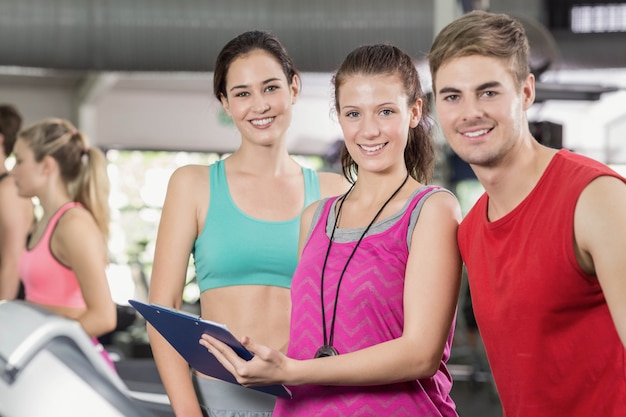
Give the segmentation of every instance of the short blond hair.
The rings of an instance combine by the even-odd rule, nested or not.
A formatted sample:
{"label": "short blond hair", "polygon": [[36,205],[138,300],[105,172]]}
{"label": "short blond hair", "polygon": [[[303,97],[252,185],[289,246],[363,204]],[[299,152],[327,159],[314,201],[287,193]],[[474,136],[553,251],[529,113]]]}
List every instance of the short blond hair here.
{"label": "short blond hair", "polygon": [[439,68],[450,59],[475,55],[498,58],[508,61],[510,71],[518,85],[522,85],[530,73],[530,46],[524,28],[520,21],[508,15],[477,10],[468,13],[448,24],[435,38],[428,56],[429,65],[432,77],[433,87],[436,82],[436,74]]}

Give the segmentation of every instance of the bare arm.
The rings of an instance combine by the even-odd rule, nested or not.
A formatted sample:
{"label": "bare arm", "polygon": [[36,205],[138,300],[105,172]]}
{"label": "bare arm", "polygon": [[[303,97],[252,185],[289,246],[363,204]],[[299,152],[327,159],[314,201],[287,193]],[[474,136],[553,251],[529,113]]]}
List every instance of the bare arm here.
{"label": "bare arm", "polygon": [[18,264],[20,255],[25,248],[28,232],[33,220],[33,208],[30,200],[19,197],[11,178],[7,178],[0,183],[0,299],[13,299],[17,296],[19,287],[19,279]]}
{"label": "bare arm", "polygon": [[402,337],[361,350],[337,356],[301,361],[290,359],[278,352],[244,338],[247,347],[257,355],[249,363],[239,359],[234,352],[215,340],[207,337],[202,342],[244,385],[263,385],[271,383],[283,383],[291,385],[312,384],[337,385],[378,385],[432,376],[438,368],[454,316],[460,285],[461,261],[456,242],[456,233],[461,216],[457,200],[448,193],[439,193],[430,197],[424,205],[413,235],[406,275],[404,298],[405,322]]}
{"label": "bare arm", "polygon": [[617,178],[605,176],[592,181],[581,194],[575,212],[575,238],[578,248],[579,261],[584,270],[597,276],[622,343],[626,348],[626,256],[625,252],[626,244],[626,185]]}
{"label": "bare arm", "polygon": [[[183,167],[174,172],[170,180],[161,216],[156,243],[153,268],[150,282],[149,301],[174,308],[180,308],[182,304],[182,296],[188,264],[193,243],[198,233],[198,205],[196,195],[208,193],[208,173],[206,167]],[[176,416],[202,416],[196,395],[192,383],[188,364],[160,334],[148,324],[147,327],[152,350],[160,375]],[[198,175],[204,178],[198,179]]]}
{"label": "bare arm", "polygon": [[106,244],[92,216],[86,209],[71,209],[61,217],[53,235],[51,244],[54,253],[66,264],[71,267],[77,278],[86,306],[86,311],[77,318],[79,322],[89,336],[97,337],[114,330],[117,318],[115,305],[112,299],[106,274],[107,258],[107,251]]}

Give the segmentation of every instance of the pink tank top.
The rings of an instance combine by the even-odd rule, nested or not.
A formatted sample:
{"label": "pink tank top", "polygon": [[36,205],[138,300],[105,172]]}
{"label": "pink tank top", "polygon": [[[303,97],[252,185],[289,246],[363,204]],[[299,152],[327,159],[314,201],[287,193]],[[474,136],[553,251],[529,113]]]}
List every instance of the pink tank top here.
{"label": "pink tank top", "polygon": [[73,271],[68,267],[59,262],[52,253],[50,248],[51,238],[59,219],[68,210],[75,207],[82,207],[80,203],[70,202],[61,207],[52,217],[39,241],[34,248],[23,251],[19,261],[19,272],[25,288],[25,300],[39,304],[65,307],[82,308],[86,306],[78,281]]}
{"label": "pink tank top", "polygon": [[[335,296],[340,274],[363,229],[338,229],[328,260],[324,290],[325,311],[330,313],[337,302],[337,324],[334,330],[334,347],[342,354],[362,349],[400,337],[404,326],[404,280],[409,251],[407,241],[412,213],[419,212],[424,201],[435,192],[442,192],[441,188],[424,187],[417,190],[411,199],[400,212],[375,224],[364,238],[346,270],[337,301]],[[356,416],[433,417],[457,417],[456,408],[450,396],[452,381],[446,365],[449,356],[454,330],[452,326],[438,371],[432,377],[391,384],[368,386],[338,386],[304,385],[291,387],[293,400],[278,399],[273,417],[327,416],[340,417]],[[329,241],[327,230],[330,215],[335,198],[323,200],[321,215],[304,248],[292,282],[292,298],[291,333],[287,356],[301,360],[312,359],[323,341],[321,302],[321,270]]]}

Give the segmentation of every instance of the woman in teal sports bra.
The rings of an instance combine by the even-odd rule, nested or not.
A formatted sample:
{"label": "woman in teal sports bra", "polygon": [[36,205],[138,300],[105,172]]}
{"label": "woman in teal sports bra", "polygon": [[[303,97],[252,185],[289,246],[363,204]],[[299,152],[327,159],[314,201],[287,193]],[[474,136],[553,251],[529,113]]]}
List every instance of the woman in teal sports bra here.
{"label": "woman in teal sports bra", "polygon": [[[300,215],[306,206],[322,197],[337,195],[347,191],[348,183],[339,174],[314,172],[299,165],[287,152],[286,132],[291,122],[292,110],[300,91],[300,79],[292,61],[278,39],[269,32],[251,31],[239,35],[226,44],[216,59],[214,77],[214,94],[233,121],[241,136],[241,145],[231,156],[210,166],[185,166],[176,170],[170,178],[157,237],[149,298],[149,302],[177,308],[182,306],[182,294],[189,258],[193,257],[201,293],[201,314],[204,319],[225,323],[235,336],[251,335],[271,347],[284,350],[289,340],[290,290],[291,277],[297,262]],[[229,383],[190,373],[188,365],[156,331],[149,326],[150,342],[160,375],[176,416],[269,416],[274,406],[274,397]]]}

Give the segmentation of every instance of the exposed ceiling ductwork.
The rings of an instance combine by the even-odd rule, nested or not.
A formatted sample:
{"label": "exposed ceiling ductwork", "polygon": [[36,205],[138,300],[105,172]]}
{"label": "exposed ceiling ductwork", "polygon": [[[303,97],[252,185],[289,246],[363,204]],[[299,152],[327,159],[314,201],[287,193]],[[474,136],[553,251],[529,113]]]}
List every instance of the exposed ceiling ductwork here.
{"label": "exposed ceiling ductwork", "polygon": [[231,0],[225,1],[186,0],[3,0],[0,5],[0,65],[50,68],[66,70],[117,71],[212,71],[214,60],[221,47],[231,38],[244,31],[252,29],[270,30],[279,36],[302,71],[331,72],[349,51],[362,43],[392,41],[417,57],[428,50],[432,38],[433,9],[429,2],[417,2],[413,0],[396,0],[392,4],[369,0],[322,0],[310,1],[276,0],[269,2],[254,0]]}
{"label": "exposed ceiling ductwork", "polygon": [[[349,51],[360,44],[375,42],[392,42],[419,59],[424,57],[432,42],[434,29],[434,0],[395,0],[391,2],[372,0],[275,0],[269,1],[241,0],[2,0],[0,4],[0,65],[82,71],[211,71],[216,54],[228,40],[245,30],[256,29],[270,30],[279,36],[302,71],[315,72],[329,72],[334,70]],[[626,67],[626,51],[623,34],[598,34],[576,35],[569,33],[558,33],[556,38],[561,54],[560,68]],[[527,16],[542,21],[547,21],[542,10],[532,2],[527,6]],[[506,0],[494,1],[490,3],[493,11],[506,10]]]}

